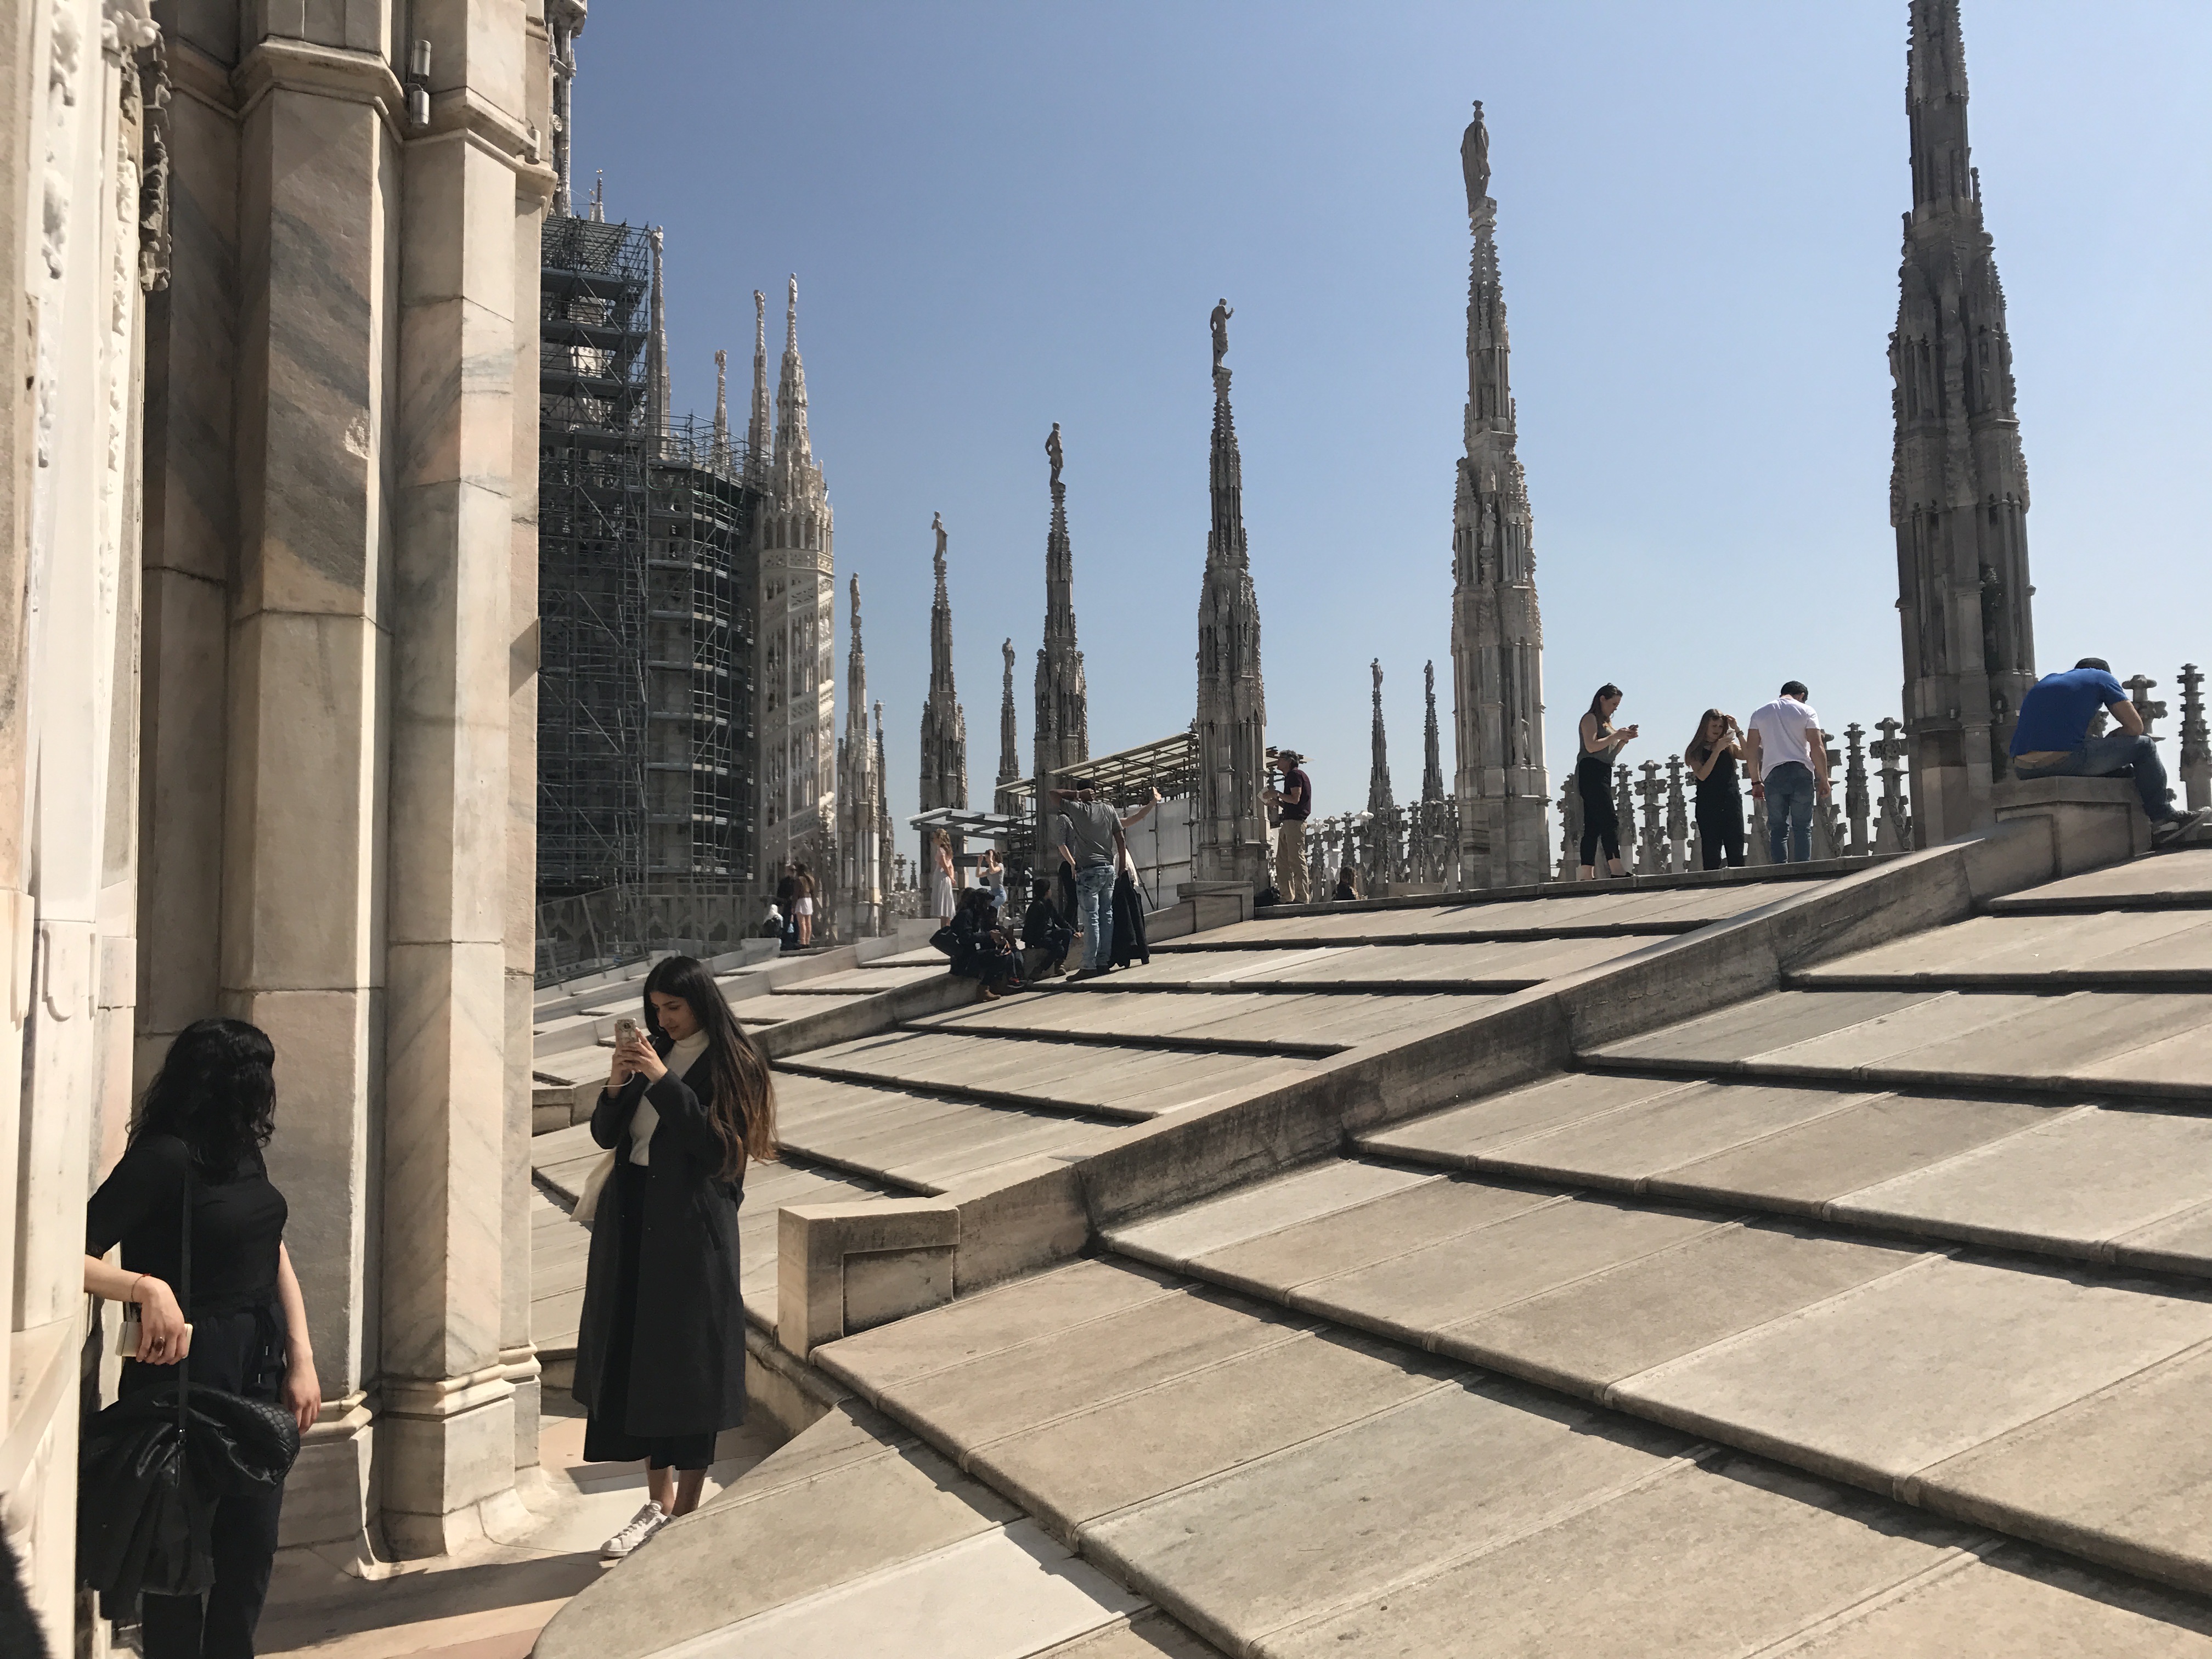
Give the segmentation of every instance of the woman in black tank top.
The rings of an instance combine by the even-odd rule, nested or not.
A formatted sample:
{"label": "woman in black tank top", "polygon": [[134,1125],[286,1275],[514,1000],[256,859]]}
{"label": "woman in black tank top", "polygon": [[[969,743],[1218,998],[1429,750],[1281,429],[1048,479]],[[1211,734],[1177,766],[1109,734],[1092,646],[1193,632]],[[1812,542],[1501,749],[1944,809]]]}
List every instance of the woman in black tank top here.
{"label": "woman in black tank top", "polygon": [[1737,762],[1742,735],[1734,718],[1711,708],[1702,715],[1697,733],[1683,756],[1696,781],[1695,811],[1703,870],[1715,870],[1723,866],[1741,867],[1745,861],[1745,829]]}
{"label": "woman in black tank top", "polygon": [[1583,811],[1583,832],[1580,843],[1578,879],[1594,879],[1596,851],[1601,842],[1607,857],[1608,873],[1618,878],[1627,873],[1620,858],[1618,816],[1612,786],[1613,757],[1639,732],[1635,725],[1616,729],[1611,722],[1623,696],[1619,687],[1608,684],[1601,687],[1579,724],[1577,783]]}

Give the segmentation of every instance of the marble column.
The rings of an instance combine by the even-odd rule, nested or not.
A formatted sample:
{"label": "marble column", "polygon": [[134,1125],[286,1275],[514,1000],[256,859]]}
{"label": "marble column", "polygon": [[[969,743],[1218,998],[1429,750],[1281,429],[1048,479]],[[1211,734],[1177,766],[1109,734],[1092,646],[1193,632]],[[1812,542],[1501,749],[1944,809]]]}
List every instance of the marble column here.
{"label": "marble column", "polygon": [[[402,229],[396,315],[399,375],[393,502],[393,686],[391,722],[381,1313],[383,1516],[386,1540],[399,1555],[439,1554],[481,1531],[513,1498],[516,1422],[504,1297],[507,1242],[509,740],[518,331],[534,338],[535,314],[517,319],[517,163],[526,159],[521,9],[416,0],[413,28],[432,43],[431,125],[407,140],[399,191]],[[505,11],[514,28],[488,27],[486,15]]]}
{"label": "marble column", "polygon": [[[371,39],[351,42],[251,37],[235,67],[202,66],[210,92],[230,98],[237,125],[237,340],[233,360],[237,530],[229,606],[221,912],[221,1011],[259,1024],[276,1043],[280,1107],[268,1164],[291,1210],[287,1241],[301,1278],[326,1405],[287,1487],[284,1539],[372,1551],[369,1478],[377,1345],[378,1100],[384,1020],[385,782],[390,689],[391,485],[398,361],[390,312],[398,266],[399,85]],[[169,833],[158,798],[151,840],[187,839],[189,823]],[[227,51],[226,32],[209,19],[207,50]],[[179,218],[179,249],[198,240],[198,228]],[[176,373],[222,372],[225,365],[185,363]],[[204,196],[223,188],[210,169]]]}
{"label": "marble column", "polygon": [[[535,1469],[538,1462],[540,1374],[531,1328],[532,1018],[535,947],[538,526],[538,354],[536,344],[542,224],[558,180],[526,167],[516,169],[512,202],[510,319],[514,327],[508,473],[511,508],[506,658],[507,708],[506,890],[503,921],[505,1011],[501,1364],[514,1395],[515,1468]],[[529,129],[553,132],[555,76],[529,72],[540,61],[551,64],[554,44],[550,22],[534,6],[526,21],[523,111]],[[572,0],[562,14],[580,29],[583,6]]]}

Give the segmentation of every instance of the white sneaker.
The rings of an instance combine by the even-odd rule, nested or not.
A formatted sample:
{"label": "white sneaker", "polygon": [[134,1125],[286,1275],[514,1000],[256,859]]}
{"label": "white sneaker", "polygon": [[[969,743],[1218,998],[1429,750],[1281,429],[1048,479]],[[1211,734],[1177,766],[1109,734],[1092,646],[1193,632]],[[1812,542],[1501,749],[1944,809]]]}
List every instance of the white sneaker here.
{"label": "white sneaker", "polygon": [[632,1553],[668,1522],[670,1517],[656,1502],[649,1500],[626,1525],[604,1543],[600,1553],[603,1559],[619,1560]]}

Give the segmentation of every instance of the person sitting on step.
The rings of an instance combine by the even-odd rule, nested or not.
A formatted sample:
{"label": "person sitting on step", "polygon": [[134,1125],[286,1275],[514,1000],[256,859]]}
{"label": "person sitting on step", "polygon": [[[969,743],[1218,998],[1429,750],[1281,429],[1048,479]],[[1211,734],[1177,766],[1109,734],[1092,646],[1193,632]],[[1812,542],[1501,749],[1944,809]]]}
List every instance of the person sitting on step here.
{"label": "person sitting on step", "polygon": [[[2130,775],[2152,827],[2153,845],[2166,846],[2185,836],[2195,841],[2212,821],[2212,812],[2189,813],[2175,807],[2166,770],[2137,709],[2104,659],[2083,658],[2070,670],[2042,677],[2024,697],[2009,746],[2014,777],[2023,781],[2057,776],[2089,777]],[[2109,711],[2118,731],[2093,737],[2088,729],[2100,706]]]}

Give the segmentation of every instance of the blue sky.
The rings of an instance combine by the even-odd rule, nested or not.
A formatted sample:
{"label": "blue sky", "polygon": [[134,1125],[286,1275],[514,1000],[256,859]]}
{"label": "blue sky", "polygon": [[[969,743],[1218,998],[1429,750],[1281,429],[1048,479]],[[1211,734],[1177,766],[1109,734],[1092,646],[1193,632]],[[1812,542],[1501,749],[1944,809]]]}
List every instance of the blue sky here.
{"label": "blue sky", "polygon": [[[783,276],[798,273],[814,446],[836,507],[842,718],[845,574],[860,575],[871,695],[885,703],[894,811],[912,811],[927,647],[932,512],[945,515],[973,798],[985,805],[998,760],[1000,639],[1015,641],[1024,773],[1048,504],[1042,440],[1061,422],[1094,752],[1155,738],[1188,724],[1207,508],[1208,309],[1227,295],[1248,530],[1263,626],[1270,738],[1307,750],[1324,811],[1364,805],[1369,769],[1369,659],[1383,663],[1394,780],[1402,799],[1421,777],[1421,664],[1438,662],[1449,777],[1449,533],[1462,402],[1468,240],[1456,148],[1473,98],[1488,112],[1521,438],[1535,521],[1553,789],[1594,685],[1617,680],[1647,735],[1627,758],[1664,758],[1709,702],[1743,713],[1801,677],[1832,726],[1899,712],[1887,365],[1905,175],[1904,0],[1822,4],[853,4],[602,0],[579,45],[577,171],[605,170],[610,216],[665,225],[676,406],[711,410],[714,349],[728,347],[741,422],[756,286],[771,294],[771,351],[780,347]],[[2202,275],[2212,264],[2212,6],[1966,0],[1972,139],[2010,313],[2027,461],[2039,666],[2097,653],[2165,683],[2183,660],[2212,661],[2212,585],[2200,480],[2212,442],[2212,340]]]}

